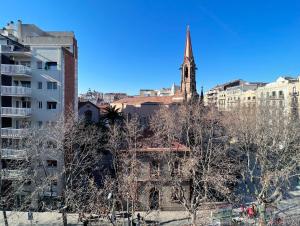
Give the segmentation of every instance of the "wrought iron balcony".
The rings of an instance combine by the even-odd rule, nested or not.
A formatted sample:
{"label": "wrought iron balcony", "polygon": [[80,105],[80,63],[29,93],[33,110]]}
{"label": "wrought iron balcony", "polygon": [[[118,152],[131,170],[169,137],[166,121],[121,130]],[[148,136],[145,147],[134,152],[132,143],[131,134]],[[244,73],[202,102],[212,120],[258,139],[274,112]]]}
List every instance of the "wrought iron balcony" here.
{"label": "wrought iron balcony", "polygon": [[4,159],[24,159],[26,156],[26,151],[24,150],[11,149],[7,148],[2,148],[1,153],[1,158]]}
{"label": "wrought iron balcony", "polygon": [[18,139],[23,137],[28,133],[28,129],[23,129],[7,128],[1,128],[1,137],[4,138],[13,138]]}
{"label": "wrought iron balcony", "polygon": [[26,66],[21,65],[7,64],[1,64],[1,74],[9,75],[10,76],[22,76],[31,77],[31,68],[30,68]]}
{"label": "wrought iron balcony", "polygon": [[21,96],[27,96],[25,97],[31,96],[32,91],[31,88],[24,87],[20,86],[1,86],[1,95],[4,96]]}
{"label": "wrought iron balcony", "polygon": [[4,117],[30,117],[31,115],[32,109],[30,108],[23,108],[7,107],[2,107],[1,110],[1,116]]}

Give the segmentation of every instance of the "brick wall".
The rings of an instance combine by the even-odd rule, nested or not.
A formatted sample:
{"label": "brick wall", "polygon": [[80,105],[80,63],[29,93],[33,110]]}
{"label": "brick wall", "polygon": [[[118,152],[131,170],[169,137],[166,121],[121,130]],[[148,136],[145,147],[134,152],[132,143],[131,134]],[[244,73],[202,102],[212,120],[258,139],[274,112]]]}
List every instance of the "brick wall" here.
{"label": "brick wall", "polygon": [[65,104],[64,108],[65,116],[66,118],[69,114],[69,113],[74,111],[76,107],[75,104],[76,98],[77,100],[76,91],[77,87],[76,86],[76,72],[77,52],[77,43],[75,39],[74,40],[74,53],[72,53],[68,50],[64,48],[63,49],[64,65],[64,69],[65,75],[64,73],[65,79],[64,85],[65,95],[64,93],[65,100]]}

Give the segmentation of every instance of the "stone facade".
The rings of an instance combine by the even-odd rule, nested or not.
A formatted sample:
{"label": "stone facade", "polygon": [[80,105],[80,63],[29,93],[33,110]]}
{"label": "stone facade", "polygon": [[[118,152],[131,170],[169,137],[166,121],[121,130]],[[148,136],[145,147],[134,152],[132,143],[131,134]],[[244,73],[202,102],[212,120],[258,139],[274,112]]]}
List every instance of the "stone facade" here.
{"label": "stone facade", "polygon": [[[144,211],[156,209],[167,211],[183,210],[183,206],[176,200],[176,196],[174,192],[174,186],[172,182],[173,177],[182,177],[182,186],[185,191],[185,197],[190,197],[191,188],[189,178],[185,178],[182,174],[184,155],[185,157],[188,153],[187,149],[183,148],[172,150],[165,148],[147,148],[136,151],[136,157],[138,164],[136,164],[138,168],[135,175],[137,187],[135,193],[137,196],[137,210]],[[177,167],[171,167],[171,159],[176,159]]]}
{"label": "stone facade", "polygon": [[84,102],[79,102],[78,105],[78,112],[79,120],[84,120],[88,122],[91,122],[98,123],[100,119],[100,108],[91,102],[90,101],[86,101]]}

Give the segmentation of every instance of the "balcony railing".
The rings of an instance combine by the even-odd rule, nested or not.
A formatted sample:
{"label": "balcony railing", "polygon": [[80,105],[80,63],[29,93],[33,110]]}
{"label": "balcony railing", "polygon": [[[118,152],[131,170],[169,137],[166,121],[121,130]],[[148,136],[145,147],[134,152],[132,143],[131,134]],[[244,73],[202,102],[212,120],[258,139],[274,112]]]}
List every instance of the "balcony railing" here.
{"label": "balcony railing", "polygon": [[31,88],[24,87],[20,86],[1,86],[1,95],[4,96],[31,96],[32,91]]}
{"label": "balcony railing", "polygon": [[1,158],[4,159],[22,159],[26,157],[26,152],[25,150],[9,149],[4,148],[4,149],[1,150]]}
{"label": "balcony railing", "polygon": [[6,107],[2,107],[1,110],[1,116],[4,117],[29,117],[31,116],[31,112],[32,112],[31,108],[22,108]]}
{"label": "balcony railing", "polygon": [[24,137],[28,132],[28,129],[23,129],[7,128],[2,128],[1,131],[1,137],[4,138],[16,138],[16,139]]}
{"label": "balcony railing", "polygon": [[18,170],[6,169],[2,169],[1,174],[3,179],[21,179],[25,177],[26,175],[26,171],[24,170]]}
{"label": "balcony railing", "polygon": [[30,54],[30,49],[24,49],[23,47],[23,49],[19,47],[12,45],[1,45],[1,53],[12,54],[16,54],[21,55],[30,56],[31,52]]}
{"label": "balcony railing", "polygon": [[26,76],[30,76],[31,74],[31,69],[29,67],[21,65],[5,64],[1,64],[1,73],[7,75],[14,76],[21,75]]}

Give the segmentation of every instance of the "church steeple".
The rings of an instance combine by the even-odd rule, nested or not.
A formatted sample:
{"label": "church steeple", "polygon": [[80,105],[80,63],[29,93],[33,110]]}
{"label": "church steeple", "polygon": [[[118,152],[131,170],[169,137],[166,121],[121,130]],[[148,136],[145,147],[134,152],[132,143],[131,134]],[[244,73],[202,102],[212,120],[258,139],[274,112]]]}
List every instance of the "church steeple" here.
{"label": "church steeple", "polygon": [[184,61],[188,60],[189,61],[194,61],[192,47],[191,39],[190,34],[190,30],[188,25],[187,29],[186,38],[185,50],[184,55]]}
{"label": "church steeple", "polygon": [[194,61],[194,58],[192,49],[192,45],[189,26],[187,27],[186,36],[185,49],[184,54],[184,58],[183,63],[181,67],[181,93],[190,100],[193,97],[197,96],[196,85],[196,65]]}

